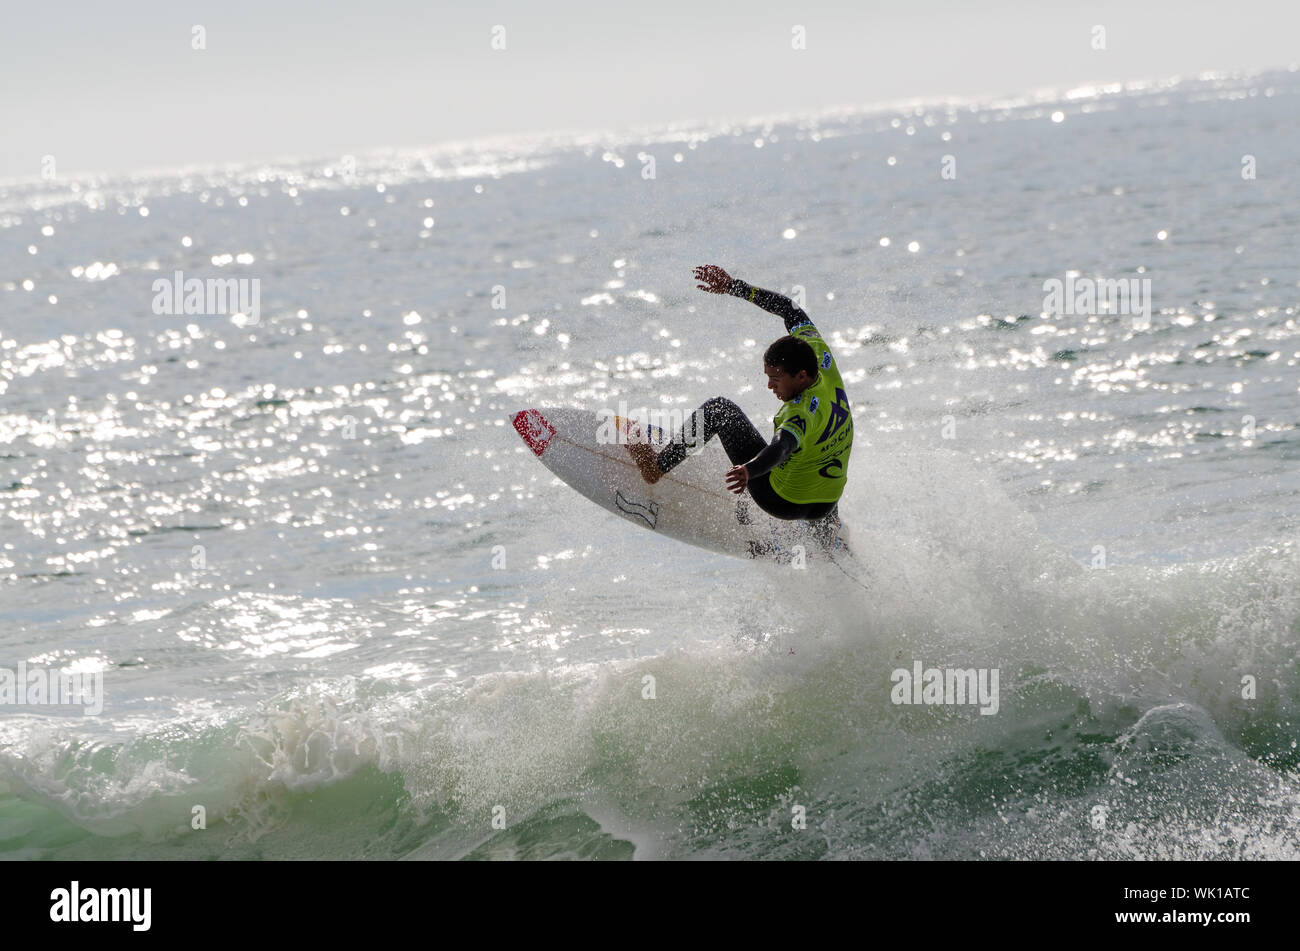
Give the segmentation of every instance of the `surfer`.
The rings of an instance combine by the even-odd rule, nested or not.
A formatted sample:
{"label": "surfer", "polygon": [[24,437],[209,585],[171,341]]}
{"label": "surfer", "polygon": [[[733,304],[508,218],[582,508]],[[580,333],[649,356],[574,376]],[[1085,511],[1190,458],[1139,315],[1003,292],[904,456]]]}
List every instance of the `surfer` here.
{"label": "surfer", "polygon": [[[689,452],[717,434],[733,466],[726,474],[727,489],[739,495],[747,489],[756,504],[775,518],[814,520],[836,518],[838,501],[845,486],[853,433],[850,404],[834,358],[806,313],[787,297],[731,277],[720,267],[706,264],[693,270],[699,290],[741,297],[784,319],[787,334],[769,345],[763,357],[768,388],[783,402],[774,419],[774,438],[768,444],[737,404],[721,396],[709,400],[699,407],[680,433],[658,453],[646,442],[630,442],[627,446],[645,481],[653,484],[682,461]],[[688,430],[698,438],[690,443],[682,437]]]}

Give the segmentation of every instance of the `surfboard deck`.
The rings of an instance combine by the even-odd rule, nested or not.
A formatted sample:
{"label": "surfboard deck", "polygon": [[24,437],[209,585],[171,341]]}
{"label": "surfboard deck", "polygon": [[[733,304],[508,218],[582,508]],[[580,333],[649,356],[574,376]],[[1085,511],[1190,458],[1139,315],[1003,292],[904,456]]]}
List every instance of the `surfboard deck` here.
{"label": "surfboard deck", "polygon": [[733,557],[788,562],[799,558],[842,557],[849,555],[847,530],[837,516],[817,522],[777,520],[758,507],[747,493],[737,496],[726,489],[724,475],[732,464],[716,438],[653,484],[646,483],[628,451],[628,441],[644,439],[658,450],[673,436],[655,428],[643,434],[639,421],[575,408],[530,408],[517,412],[511,419],[516,430],[538,459],[557,477],[595,503],[639,527],[682,542]]}

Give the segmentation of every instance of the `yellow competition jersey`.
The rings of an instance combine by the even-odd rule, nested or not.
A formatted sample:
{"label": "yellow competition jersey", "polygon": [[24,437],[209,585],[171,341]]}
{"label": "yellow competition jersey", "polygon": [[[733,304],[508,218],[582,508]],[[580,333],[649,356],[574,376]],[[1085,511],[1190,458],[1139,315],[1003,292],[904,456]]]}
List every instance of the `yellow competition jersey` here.
{"label": "yellow competition jersey", "polygon": [[789,333],[807,342],[817,354],[819,371],[816,381],[795,398],[784,403],[774,418],[774,434],[784,429],[796,439],[797,446],[785,463],[771,471],[769,478],[771,485],[780,496],[794,503],[829,502],[839,500],[844,488],[853,438],[853,426],[850,406],[843,382],[831,353],[811,322],[794,327]]}

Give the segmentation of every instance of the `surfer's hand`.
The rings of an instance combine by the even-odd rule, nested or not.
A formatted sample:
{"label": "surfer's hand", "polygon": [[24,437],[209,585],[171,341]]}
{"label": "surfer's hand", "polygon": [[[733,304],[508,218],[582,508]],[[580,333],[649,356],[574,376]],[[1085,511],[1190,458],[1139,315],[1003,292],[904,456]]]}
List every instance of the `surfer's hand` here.
{"label": "surfer's hand", "polygon": [[726,482],[729,490],[736,494],[742,494],[746,489],[749,478],[749,473],[747,469],[744,465],[737,465],[730,469],[726,474]]}
{"label": "surfer's hand", "polygon": [[698,289],[717,294],[727,293],[732,280],[725,270],[715,265],[707,265],[694,268],[694,277],[702,283],[696,285]]}

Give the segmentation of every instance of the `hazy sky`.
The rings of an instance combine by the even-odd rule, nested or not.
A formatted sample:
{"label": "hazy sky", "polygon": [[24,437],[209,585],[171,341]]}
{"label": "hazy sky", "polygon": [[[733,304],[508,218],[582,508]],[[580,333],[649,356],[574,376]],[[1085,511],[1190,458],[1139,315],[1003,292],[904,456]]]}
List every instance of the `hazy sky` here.
{"label": "hazy sky", "polygon": [[[0,178],[36,178],[43,155],[54,154],[60,175],[290,156],[332,156],[385,145],[414,146],[514,131],[607,129],[658,120],[735,117],[918,97],[1001,95],[1041,87],[1246,68],[1284,67],[1299,59],[1300,3],[1295,0],[986,0],[900,0],[896,2],[646,0],[642,2],[417,2],[413,0],[319,0],[309,3],[167,0],[7,3],[0,18]],[[805,27],[807,49],[792,50],[792,28]],[[492,29],[504,25],[506,50],[492,50]],[[1094,25],[1105,27],[1106,50],[1091,48]],[[193,26],[206,30],[206,50],[192,49]]]}

